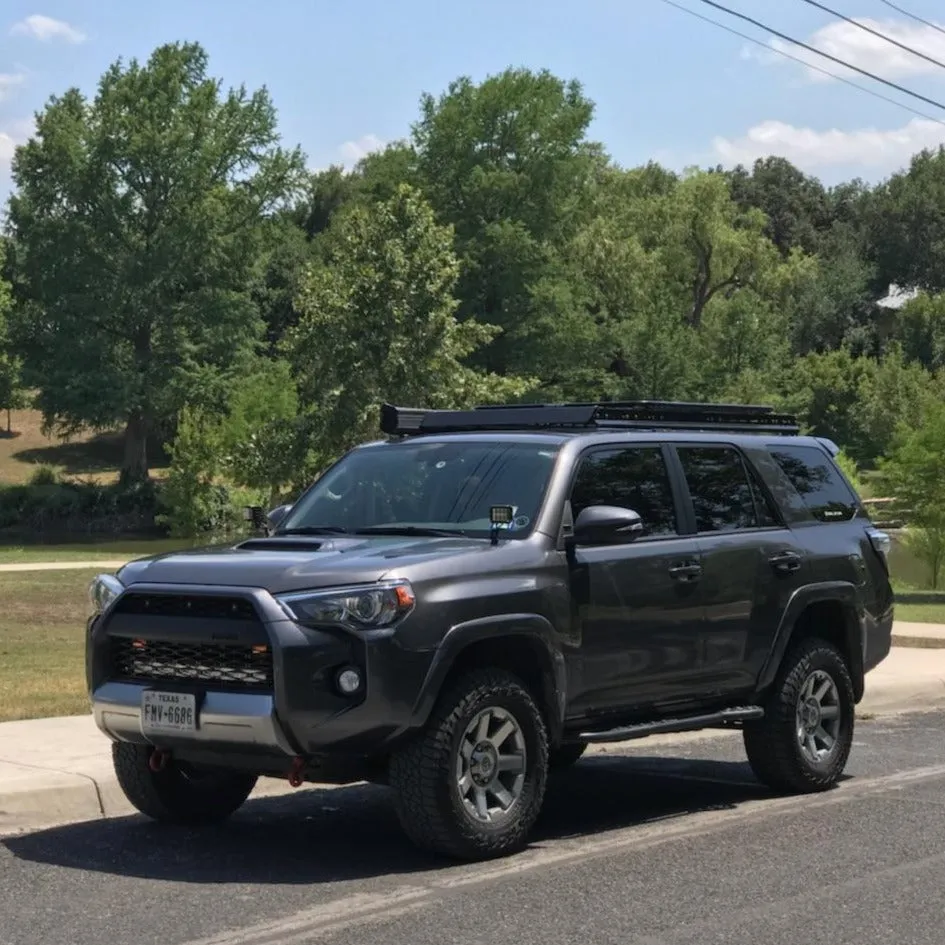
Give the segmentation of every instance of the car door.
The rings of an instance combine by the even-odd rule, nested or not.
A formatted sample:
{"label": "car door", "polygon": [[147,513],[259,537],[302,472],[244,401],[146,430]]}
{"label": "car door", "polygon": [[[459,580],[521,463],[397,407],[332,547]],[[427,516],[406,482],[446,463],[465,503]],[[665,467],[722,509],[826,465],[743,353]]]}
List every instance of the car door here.
{"label": "car door", "polygon": [[635,510],[643,519],[644,533],[624,542],[595,545],[575,543],[570,562],[573,594],[582,638],[570,702],[576,715],[603,713],[670,701],[687,691],[700,670],[699,635],[704,621],[699,592],[701,554],[695,536],[681,536],[678,509],[678,485],[671,482],[664,448],[658,445],[607,446],[590,450],[580,459],[569,498],[575,520],[584,508],[594,505],[612,505]]}
{"label": "car door", "polygon": [[705,611],[699,691],[703,699],[751,689],[768,654],[788,598],[803,581],[807,566],[803,547],[782,520],[762,480],[734,445],[716,444],[680,445],[675,449],[691,500],[703,568],[700,592]]}

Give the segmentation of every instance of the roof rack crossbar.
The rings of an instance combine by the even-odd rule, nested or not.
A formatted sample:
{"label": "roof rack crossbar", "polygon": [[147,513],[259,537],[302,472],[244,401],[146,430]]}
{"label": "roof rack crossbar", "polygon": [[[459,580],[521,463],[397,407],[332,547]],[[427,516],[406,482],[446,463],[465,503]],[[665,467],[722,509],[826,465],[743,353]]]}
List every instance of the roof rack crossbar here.
{"label": "roof rack crossbar", "polygon": [[772,433],[794,435],[800,431],[797,421],[792,415],[776,413],[772,407],[759,405],[715,404],[651,401],[584,403],[488,405],[465,410],[427,410],[383,404],[381,410],[381,429],[385,434],[400,435],[469,431],[594,429],[599,428],[674,429]]}

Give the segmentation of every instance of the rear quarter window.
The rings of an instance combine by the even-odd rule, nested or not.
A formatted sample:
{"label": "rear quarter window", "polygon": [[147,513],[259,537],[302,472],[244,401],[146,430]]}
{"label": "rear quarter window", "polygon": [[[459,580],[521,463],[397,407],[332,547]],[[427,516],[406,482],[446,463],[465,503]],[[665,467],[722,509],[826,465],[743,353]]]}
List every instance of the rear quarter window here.
{"label": "rear quarter window", "polygon": [[856,515],[860,504],[856,496],[826,454],[814,447],[787,445],[770,447],[770,453],[797,491],[804,503],[817,520],[824,522],[839,522],[848,521]]}

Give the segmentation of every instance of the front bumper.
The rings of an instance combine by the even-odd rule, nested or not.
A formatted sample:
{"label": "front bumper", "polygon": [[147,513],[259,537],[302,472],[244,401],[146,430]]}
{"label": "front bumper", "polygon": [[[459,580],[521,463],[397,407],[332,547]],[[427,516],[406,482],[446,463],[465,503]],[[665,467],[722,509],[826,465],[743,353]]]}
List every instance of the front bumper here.
{"label": "front bumper", "polygon": [[[298,757],[372,758],[383,754],[409,728],[417,696],[426,677],[432,654],[404,649],[391,630],[357,634],[338,628],[311,631],[290,620],[268,592],[251,588],[151,585],[132,584],[105,615],[90,622],[87,643],[87,679],[95,722],[113,740],[150,744],[180,754],[200,754],[227,762],[227,756],[260,759],[261,770]],[[112,655],[114,642],[123,638],[176,644],[182,647],[230,644],[267,645],[272,653],[271,684],[265,691],[242,691],[201,679],[132,679],[117,673]],[[239,599],[250,603],[259,619],[225,622],[217,618],[124,613],[118,603],[130,595],[181,598]],[[142,728],[142,695],[148,690],[194,693],[197,697],[198,722],[195,731],[146,736]],[[335,679],[340,667],[357,667],[364,682],[359,692],[346,697],[336,689]]]}

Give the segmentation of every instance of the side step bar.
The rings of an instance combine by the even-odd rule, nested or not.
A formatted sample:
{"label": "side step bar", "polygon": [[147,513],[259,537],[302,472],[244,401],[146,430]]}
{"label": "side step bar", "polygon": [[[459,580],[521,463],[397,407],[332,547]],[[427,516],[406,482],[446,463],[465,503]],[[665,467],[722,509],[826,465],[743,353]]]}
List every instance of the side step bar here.
{"label": "side step bar", "polygon": [[588,743],[607,743],[625,741],[646,737],[651,735],[690,731],[734,723],[762,719],[764,715],[764,709],[758,706],[747,706],[730,708],[707,714],[648,722],[607,730],[582,733],[578,736],[579,740]]}

